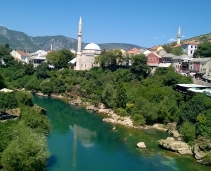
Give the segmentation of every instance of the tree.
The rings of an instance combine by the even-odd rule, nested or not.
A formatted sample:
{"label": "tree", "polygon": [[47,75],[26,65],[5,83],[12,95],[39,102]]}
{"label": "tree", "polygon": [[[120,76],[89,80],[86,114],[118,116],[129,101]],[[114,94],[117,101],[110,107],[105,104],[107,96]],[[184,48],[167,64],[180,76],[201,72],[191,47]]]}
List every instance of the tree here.
{"label": "tree", "polygon": [[95,58],[95,63],[101,64],[99,65],[103,68],[108,68],[112,70],[115,70],[117,65],[117,60],[121,61],[122,59],[122,52],[119,50],[108,50],[110,51],[105,51]]}
{"label": "tree", "polygon": [[204,94],[196,94],[194,97],[185,103],[183,105],[181,109],[180,116],[180,121],[181,123],[185,121],[186,122],[190,122],[195,124],[197,120],[197,116],[202,112],[210,108],[211,106],[211,99]]}
{"label": "tree", "polygon": [[162,46],[164,50],[168,53],[171,53],[172,51],[172,46],[168,45],[164,45]]}
{"label": "tree", "polygon": [[46,169],[47,163],[47,159],[50,155],[47,149],[45,138],[42,134],[35,133],[31,128],[27,127],[22,124],[18,124],[14,129],[13,134],[13,139],[11,142],[4,151],[3,151],[1,160],[4,170],[11,171],[19,170],[28,171],[41,171]]}
{"label": "tree", "polygon": [[33,106],[33,99],[32,101],[33,98],[31,94],[26,91],[18,91],[16,94],[16,98],[19,105]]}
{"label": "tree", "polygon": [[41,63],[36,69],[36,75],[38,79],[40,78],[44,78],[44,79],[48,77],[48,72],[49,68],[47,63],[43,62],[45,63]]}
{"label": "tree", "polygon": [[3,89],[5,85],[4,84],[4,79],[0,74],[0,90],[2,87]]}
{"label": "tree", "polygon": [[117,86],[116,96],[115,100],[116,98],[116,104],[118,108],[125,108],[126,107],[127,99],[126,91],[121,83],[120,82]]}
{"label": "tree", "polygon": [[193,57],[195,58],[199,57],[203,58],[206,57],[210,57],[211,55],[211,42],[206,42],[199,44],[198,48],[194,51]]}
{"label": "tree", "polygon": [[73,54],[69,51],[65,49],[61,49],[63,50],[55,51],[54,51],[50,53],[48,53],[46,57],[49,63],[54,65],[54,67],[58,69],[62,68],[66,68],[68,66],[68,62],[72,59],[73,59],[74,55],[75,54]]}
{"label": "tree", "polygon": [[173,54],[178,56],[184,54],[184,52],[181,46],[177,47],[172,48],[171,54],[172,52]]}
{"label": "tree", "polygon": [[180,126],[179,131],[183,136],[183,137],[186,142],[190,142],[194,140],[196,136],[196,131],[195,127],[192,123],[188,122],[185,122]]}
{"label": "tree", "polygon": [[0,46],[0,58],[1,58],[6,55],[10,55],[10,50],[4,46]]}
{"label": "tree", "polygon": [[11,93],[0,92],[0,110],[4,110],[9,109],[16,108],[18,103],[17,102],[16,98],[15,100],[15,95],[12,91]]}
{"label": "tree", "polygon": [[146,78],[149,74],[150,72],[150,68],[147,64],[147,57],[143,54],[140,54],[132,56],[132,61],[131,72],[135,74],[136,78],[141,80],[142,79]]}
{"label": "tree", "polygon": [[106,86],[102,93],[102,100],[103,102],[106,106],[107,107],[111,108],[115,106],[114,105],[115,101],[114,103],[115,92],[113,86],[110,84],[106,84]]}

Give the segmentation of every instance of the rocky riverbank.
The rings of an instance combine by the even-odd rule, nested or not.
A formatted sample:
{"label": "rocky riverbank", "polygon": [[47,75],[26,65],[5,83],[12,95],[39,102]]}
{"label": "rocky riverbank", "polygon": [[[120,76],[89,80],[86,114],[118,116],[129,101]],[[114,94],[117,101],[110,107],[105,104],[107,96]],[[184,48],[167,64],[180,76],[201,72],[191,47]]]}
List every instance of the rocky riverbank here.
{"label": "rocky riverbank", "polygon": [[[92,104],[88,102],[84,102],[80,97],[74,94],[68,95],[69,96],[56,95],[54,94],[50,96],[54,98],[62,99],[67,102],[71,105],[82,106],[86,108],[86,110],[91,110],[97,113],[104,114],[105,114],[103,121],[108,123],[115,124],[119,124],[127,127],[143,129],[150,129],[152,128],[164,131],[166,131],[173,137],[167,137],[167,139],[162,139],[158,141],[159,145],[168,150],[170,150],[176,152],[180,154],[193,155],[199,163],[207,164],[203,158],[207,155],[206,154],[211,152],[211,142],[207,142],[207,139],[206,143],[202,145],[202,143],[206,140],[198,140],[198,139],[195,141],[193,146],[190,146],[186,143],[182,141],[182,135],[177,131],[177,127],[176,123],[169,123],[166,127],[162,124],[155,124],[151,126],[147,125],[143,126],[134,126],[132,119],[128,116],[121,116],[116,113],[111,109],[105,108],[105,105],[101,103],[97,106]],[[40,93],[36,95],[46,97],[47,95]],[[208,143],[208,147],[206,146],[205,148],[205,144],[207,145]]]}

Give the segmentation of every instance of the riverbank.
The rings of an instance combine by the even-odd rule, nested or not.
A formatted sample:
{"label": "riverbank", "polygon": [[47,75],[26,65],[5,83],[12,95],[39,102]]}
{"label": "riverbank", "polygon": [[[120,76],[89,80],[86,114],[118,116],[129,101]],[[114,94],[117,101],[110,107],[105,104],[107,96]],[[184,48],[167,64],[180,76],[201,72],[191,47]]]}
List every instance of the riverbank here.
{"label": "riverbank", "polygon": [[[197,141],[193,146],[190,146],[186,143],[182,141],[182,137],[177,130],[177,125],[174,123],[170,123],[166,125],[162,124],[147,125],[141,126],[135,126],[133,123],[132,119],[128,116],[121,116],[116,113],[111,109],[105,108],[105,105],[101,103],[97,106],[94,105],[89,102],[85,101],[82,100],[79,96],[71,94],[71,96],[65,96],[53,94],[50,96],[53,98],[59,99],[71,105],[76,106],[80,106],[86,108],[86,110],[90,110],[100,114],[104,115],[103,121],[109,123],[114,124],[112,125],[118,124],[122,125],[126,127],[138,129],[155,129],[163,131],[168,132],[170,136],[165,139],[158,140],[158,144],[162,147],[168,150],[173,151],[180,154],[187,155],[192,155],[197,161],[198,162],[203,164],[207,164],[208,163],[204,161],[204,157],[207,155],[206,148],[202,148],[201,141]],[[38,96],[46,97],[48,96],[40,93],[39,92]],[[114,127],[114,131],[116,129],[115,125]]]}

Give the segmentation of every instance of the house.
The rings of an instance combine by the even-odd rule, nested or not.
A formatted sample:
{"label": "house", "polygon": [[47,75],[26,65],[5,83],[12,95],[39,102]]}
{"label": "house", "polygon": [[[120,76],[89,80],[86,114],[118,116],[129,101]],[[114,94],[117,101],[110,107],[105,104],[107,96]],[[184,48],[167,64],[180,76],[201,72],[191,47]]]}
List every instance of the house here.
{"label": "house", "polygon": [[209,58],[193,58],[189,63],[189,70],[194,70],[198,72],[199,73],[209,75],[209,74],[211,70],[211,57]]}
{"label": "house", "polygon": [[197,48],[199,44],[198,42],[192,42],[194,41],[190,42],[186,42],[181,45],[182,48],[185,54],[187,54],[187,55],[192,57],[194,53],[194,52]]}
{"label": "house", "polygon": [[13,50],[10,54],[15,58],[13,59],[26,63],[26,58],[31,56],[30,55],[30,54],[24,52],[20,50]]}
{"label": "house", "polygon": [[173,58],[177,56],[171,53],[164,53],[166,54],[161,55],[163,63],[172,63],[173,62]]}
{"label": "house", "polygon": [[172,66],[178,71],[180,71],[182,68],[182,64],[187,63],[192,60],[192,57],[189,56],[185,54],[182,55],[173,57],[172,60]]}
{"label": "house", "polygon": [[147,55],[148,61],[147,60],[148,67],[149,65],[151,69],[153,69],[157,67],[161,62],[162,64],[162,57],[155,53],[150,53]]}
{"label": "house", "polygon": [[126,52],[130,55],[140,54],[140,53],[139,49],[135,48],[133,48],[129,50]]}

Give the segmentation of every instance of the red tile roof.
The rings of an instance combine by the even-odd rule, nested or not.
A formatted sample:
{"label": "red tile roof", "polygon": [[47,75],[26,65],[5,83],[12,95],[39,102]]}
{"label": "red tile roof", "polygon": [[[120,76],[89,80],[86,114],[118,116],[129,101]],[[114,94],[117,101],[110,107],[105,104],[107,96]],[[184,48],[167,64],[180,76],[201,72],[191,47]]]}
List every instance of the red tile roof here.
{"label": "red tile roof", "polygon": [[183,45],[188,44],[198,45],[200,43],[191,41],[189,42],[185,42],[181,45],[185,44]]}
{"label": "red tile roof", "polygon": [[157,49],[161,46],[154,46],[149,50],[152,51],[157,51]]}
{"label": "red tile roof", "polygon": [[16,50],[16,52],[18,52],[21,56],[25,56],[26,57],[30,56],[30,55],[20,50]]}
{"label": "red tile roof", "polygon": [[140,49],[134,48],[131,49],[126,52],[129,54],[134,54],[140,51],[138,50]]}

